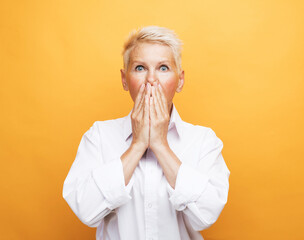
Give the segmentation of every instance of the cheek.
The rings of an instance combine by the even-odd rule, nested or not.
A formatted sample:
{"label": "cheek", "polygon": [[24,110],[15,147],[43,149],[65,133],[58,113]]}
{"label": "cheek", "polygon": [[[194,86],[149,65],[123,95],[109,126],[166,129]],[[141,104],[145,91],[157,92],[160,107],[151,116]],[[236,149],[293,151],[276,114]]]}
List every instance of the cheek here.
{"label": "cheek", "polygon": [[167,100],[172,100],[173,97],[175,93],[176,87],[176,82],[174,81],[169,81],[167,82],[163,84],[162,84]]}
{"label": "cheek", "polygon": [[134,102],[140,89],[141,83],[141,81],[133,79],[130,79],[129,84],[129,88],[130,94],[133,100]]}

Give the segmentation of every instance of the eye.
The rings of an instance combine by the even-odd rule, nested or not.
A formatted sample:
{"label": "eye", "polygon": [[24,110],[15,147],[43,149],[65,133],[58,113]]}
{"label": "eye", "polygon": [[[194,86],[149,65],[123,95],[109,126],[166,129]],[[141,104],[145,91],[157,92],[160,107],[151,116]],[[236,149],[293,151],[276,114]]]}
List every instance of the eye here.
{"label": "eye", "polygon": [[139,65],[135,67],[135,70],[140,71],[144,70],[144,67],[141,65]]}
{"label": "eye", "polygon": [[163,65],[160,67],[161,71],[167,71],[169,68],[165,65]]}

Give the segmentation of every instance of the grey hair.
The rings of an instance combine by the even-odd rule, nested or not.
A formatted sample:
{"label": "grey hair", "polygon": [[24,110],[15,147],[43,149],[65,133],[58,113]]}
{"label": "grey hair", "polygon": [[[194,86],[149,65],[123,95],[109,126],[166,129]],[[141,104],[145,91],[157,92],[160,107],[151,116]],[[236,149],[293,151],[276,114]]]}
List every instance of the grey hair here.
{"label": "grey hair", "polygon": [[132,30],[129,35],[124,44],[122,52],[124,69],[128,69],[129,62],[130,58],[130,53],[138,43],[143,42],[149,42],[163,44],[169,46],[172,50],[175,62],[177,68],[179,73],[181,72],[181,59],[182,41],[179,39],[174,31],[164,27],[154,26],[146,26],[136,30]]}

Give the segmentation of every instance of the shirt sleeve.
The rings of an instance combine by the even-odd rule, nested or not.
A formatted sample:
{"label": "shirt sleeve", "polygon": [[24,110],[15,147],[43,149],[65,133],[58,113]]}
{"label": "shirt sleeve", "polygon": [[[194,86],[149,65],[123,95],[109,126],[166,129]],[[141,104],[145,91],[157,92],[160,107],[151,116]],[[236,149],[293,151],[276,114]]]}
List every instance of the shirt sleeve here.
{"label": "shirt sleeve", "polygon": [[101,144],[98,127],[95,122],[91,128],[82,136],[75,159],[65,180],[63,186],[63,197],[76,215],[83,223],[91,227],[97,227],[103,220],[103,218],[116,208],[126,203],[132,198],[130,192],[133,185],[133,177],[126,187],[125,183],[122,163],[120,157],[116,157],[111,159],[103,159],[101,152]]}
{"label": "shirt sleeve", "polygon": [[230,172],[226,165],[221,152],[223,147],[223,143],[216,135],[210,127],[200,153],[199,162],[198,166],[191,166],[186,159],[181,163],[176,180],[175,189],[172,188],[168,182],[167,187],[169,195],[169,199],[171,203],[177,211],[183,211],[194,230],[199,231],[210,227],[218,218],[226,203],[228,198],[229,180]]}

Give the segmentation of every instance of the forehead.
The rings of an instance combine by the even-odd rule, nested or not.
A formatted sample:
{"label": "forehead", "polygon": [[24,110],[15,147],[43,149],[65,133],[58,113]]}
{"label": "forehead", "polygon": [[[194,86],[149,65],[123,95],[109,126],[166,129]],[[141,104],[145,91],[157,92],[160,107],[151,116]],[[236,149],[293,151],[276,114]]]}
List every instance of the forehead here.
{"label": "forehead", "polygon": [[169,46],[164,44],[156,43],[142,42],[144,43],[138,43],[133,49],[130,54],[130,62],[139,61],[170,61],[168,62],[174,61],[174,58],[172,50]]}

